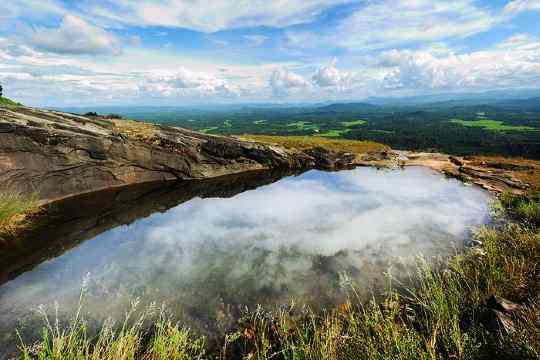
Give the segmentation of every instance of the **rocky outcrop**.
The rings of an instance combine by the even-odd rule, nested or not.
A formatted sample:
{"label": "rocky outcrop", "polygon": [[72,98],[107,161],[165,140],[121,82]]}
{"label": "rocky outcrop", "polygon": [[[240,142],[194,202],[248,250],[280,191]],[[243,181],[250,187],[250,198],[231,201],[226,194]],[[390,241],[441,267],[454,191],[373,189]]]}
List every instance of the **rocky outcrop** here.
{"label": "rocky outcrop", "polygon": [[465,157],[451,156],[439,153],[426,153],[407,151],[399,151],[398,166],[425,166],[468,183],[473,183],[480,186],[489,191],[495,193],[508,192],[516,194],[523,194],[532,186],[521,178],[528,178],[530,174],[534,174],[540,171],[540,163],[532,161],[527,161],[527,165],[514,164],[523,160],[517,159],[507,159],[503,162],[494,160],[490,161],[479,160],[481,157]]}
{"label": "rocky outcrop", "polygon": [[206,179],[257,170],[280,169],[289,170],[319,167],[328,170],[346,165],[347,156],[332,151],[292,152],[280,147],[228,137],[210,135],[179,128],[167,127],[129,120],[88,117],[54,111],[48,111],[22,107],[0,107],[0,191],[16,191],[26,193],[38,193],[42,200],[50,201],[87,192],[138,183],[173,180]]}
{"label": "rocky outcrop", "polygon": [[538,163],[522,165],[510,162],[484,161],[435,153],[421,153],[406,151],[393,151],[386,147],[382,150],[361,154],[329,149],[317,146],[300,150],[229,137],[210,135],[185,129],[162,126],[142,122],[93,116],[86,116],[21,107],[0,107],[0,192],[37,193],[44,203],[80,194],[140,183],[185,180],[199,180],[254,171],[275,169],[290,171],[314,168],[329,170],[359,166],[397,167],[402,166],[425,166],[496,192],[508,191],[518,193],[526,191],[530,185],[516,175],[534,173],[540,170]]}

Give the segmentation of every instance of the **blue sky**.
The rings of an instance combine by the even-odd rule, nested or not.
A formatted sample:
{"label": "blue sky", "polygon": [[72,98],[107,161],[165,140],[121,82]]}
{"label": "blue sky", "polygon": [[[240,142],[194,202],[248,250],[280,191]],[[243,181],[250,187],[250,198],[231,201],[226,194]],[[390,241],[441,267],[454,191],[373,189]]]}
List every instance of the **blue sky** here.
{"label": "blue sky", "polygon": [[0,3],[0,79],[7,95],[27,104],[45,106],[80,105],[178,105],[212,103],[342,101],[361,100],[371,96],[398,96],[540,87],[540,0],[255,0],[100,0],[11,0]]}

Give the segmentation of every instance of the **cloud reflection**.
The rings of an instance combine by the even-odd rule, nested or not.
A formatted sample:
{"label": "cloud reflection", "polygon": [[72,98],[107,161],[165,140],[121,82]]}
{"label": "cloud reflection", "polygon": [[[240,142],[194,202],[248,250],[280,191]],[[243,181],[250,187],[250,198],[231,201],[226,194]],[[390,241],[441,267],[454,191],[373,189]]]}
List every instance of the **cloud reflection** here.
{"label": "cloud reflection", "polygon": [[313,171],[225,199],[194,199],[170,210],[106,232],[53,260],[44,263],[0,288],[0,331],[5,326],[11,330],[14,322],[40,303],[49,303],[59,299],[63,310],[69,313],[78,295],[81,279],[88,273],[92,273],[88,309],[97,317],[113,314],[128,297],[139,296],[149,300],[168,301],[185,319],[197,322],[212,317],[212,312],[224,304],[287,303],[291,297],[313,304],[327,304],[335,300],[338,292],[338,272],[348,272],[358,284],[367,286],[380,278],[388,266],[397,262],[402,270],[413,263],[418,255],[444,255],[454,250],[467,235],[469,228],[487,222],[489,195],[478,188],[464,185],[423,168],[412,168],[396,171],[361,168],[337,173]]}

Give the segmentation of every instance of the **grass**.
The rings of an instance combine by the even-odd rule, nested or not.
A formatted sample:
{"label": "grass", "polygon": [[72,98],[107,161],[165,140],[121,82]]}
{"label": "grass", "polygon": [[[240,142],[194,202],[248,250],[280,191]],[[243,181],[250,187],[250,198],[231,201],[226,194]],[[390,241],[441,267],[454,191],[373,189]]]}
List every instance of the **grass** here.
{"label": "grass", "polygon": [[157,126],[152,124],[140,121],[128,120],[123,119],[111,118],[110,120],[113,122],[114,126],[113,132],[117,134],[121,134],[128,137],[141,141],[152,139],[157,133]]}
{"label": "grass", "polygon": [[[109,321],[104,323],[94,336],[89,336],[88,325],[82,316],[82,307],[77,311],[68,325],[61,326],[45,317],[41,341],[29,345],[20,339],[21,359],[203,359],[283,359],[287,360],[320,359],[532,359],[540,359],[540,230],[531,222],[522,222],[521,216],[530,216],[521,208],[538,207],[538,200],[506,196],[501,197],[499,210],[519,222],[512,221],[500,229],[484,228],[478,230],[475,237],[483,244],[481,248],[468,249],[446,261],[430,261],[419,259],[412,285],[394,284],[390,278],[387,290],[381,299],[364,302],[357,293],[355,286],[344,272],[339,275],[339,284],[349,295],[345,302],[329,310],[317,313],[305,307],[282,307],[272,311],[260,307],[240,317],[235,330],[225,333],[222,345],[205,353],[205,339],[174,322],[163,309],[152,306],[139,314],[134,303],[122,323],[115,326]],[[486,305],[493,294],[522,304],[522,309],[512,316],[513,330],[507,331],[490,329],[490,308]]]}
{"label": "grass", "polygon": [[468,121],[459,119],[451,119],[450,122],[456,124],[466,127],[478,127],[486,130],[495,131],[538,131],[539,129],[533,127],[523,126],[505,125],[503,121],[499,121],[486,119]]}
{"label": "grass", "polygon": [[26,196],[19,193],[0,193],[0,233],[17,229],[24,224],[27,214],[37,206],[37,196],[33,195]]}
{"label": "grass", "polygon": [[302,130],[305,131],[309,130],[318,131],[319,129],[319,125],[315,124],[310,123],[312,122],[306,121],[296,121],[298,122],[290,123],[286,126],[291,127],[295,127],[297,131],[298,130]]}
{"label": "grass", "polygon": [[[290,311],[266,314],[254,314],[249,322],[244,325],[249,331],[236,341],[244,342],[240,347],[258,359],[282,358],[287,359],[485,359],[493,358],[514,359],[538,359],[540,355],[540,335],[539,270],[540,234],[535,230],[513,224],[500,231],[486,229],[479,232],[478,239],[484,242],[484,252],[479,259],[478,251],[472,250],[453,258],[447,266],[440,268],[430,266],[424,261],[419,262],[416,286],[399,290],[390,288],[383,301],[364,304],[355,298],[352,286],[350,301],[324,315],[316,315],[309,311],[307,315],[291,315]],[[485,304],[491,295],[503,296],[525,304],[524,310],[516,315],[514,321],[515,330],[510,333],[489,330],[485,320],[489,310]]]}
{"label": "grass", "polygon": [[226,128],[230,128],[232,127],[232,123],[231,120],[225,120],[223,123],[223,127]]}
{"label": "grass", "polygon": [[347,133],[350,132],[350,129],[338,130],[333,129],[333,130],[326,131],[328,132],[318,134],[317,136],[325,137],[338,138]]}
{"label": "grass", "polygon": [[20,106],[21,104],[9,99],[4,97],[0,97],[0,106]]}
{"label": "grass", "polygon": [[199,130],[200,132],[207,133],[218,130],[220,128],[218,127],[210,127],[206,128]]}
{"label": "grass", "polygon": [[370,141],[364,141],[337,139],[331,139],[319,136],[282,136],[260,135],[243,135],[239,138],[266,143],[279,145],[292,150],[304,150],[316,147],[324,147],[330,150],[349,152],[359,154],[370,152],[388,150],[389,148],[385,145]]}
{"label": "grass", "polygon": [[203,359],[205,355],[204,344],[204,339],[194,337],[189,329],[183,328],[173,322],[163,307],[157,309],[152,305],[140,312],[138,310],[138,301],[133,302],[122,323],[117,325],[111,319],[107,319],[95,335],[90,335],[89,326],[83,315],[84,288],[83,289],[77,310],[73,317],[66,326],[61,325],[59,319],[50,320],[43,310],[42,313],[44,324],[41,341],[31,345],[25,344],[19,333],[21,359],[28,360],[32,359],[77,360],[81,359],[104,360],[152,359],[157,360],[180,360]]}
{"label": "grass", "polygon": [[351,121],[341,122],[342,125],[346,127],[352,127],[362,125],[368,123],[364,120],[353,120],[355,121]]}
{"label": "grass", "polygon": [[511,209],[510,213],[514,217],[523,222],[531,224],[536,226],[540,226],[540,201],[534,198],[529,198],[525,196],[519,196],[507,194],[500,195],[500,200],[503,207],[507,209]]}

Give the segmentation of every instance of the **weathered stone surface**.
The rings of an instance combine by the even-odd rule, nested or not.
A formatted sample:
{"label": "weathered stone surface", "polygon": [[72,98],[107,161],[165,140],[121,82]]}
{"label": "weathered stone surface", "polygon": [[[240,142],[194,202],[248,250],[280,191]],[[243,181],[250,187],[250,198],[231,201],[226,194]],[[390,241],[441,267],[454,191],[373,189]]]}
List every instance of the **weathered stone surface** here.
{"label": "weathered stone surface", "polygon": [[449,176],[457,178],[465,182],[473,183],[482,187],[491,192],[497,193],[506,192],[521,194],[525,192],[530,188],[530,184],[518,179],[515,174],[519,171],[538,171],[540,165],[530,166],[525,167],[523,166],[504,163],[502,164],[495,162],[477,162],[474,157],[465,157],[451,156],[439,153],[414,152],[410,151],[396,151],[401,158],[399,161],[400,166],[426,166],[443,173]]}
{"label": "weathered stone surface", "polygon": [[161,126],[127,120],[87,117],[71,114],[27,108],[0,108],[0,191],[37,192],[42,200],[50,201],[87,192],[138,183],[173,180],[205,179],[257,170],[280,169],[303,169],[316,167],[330,169],[346,166],[355,156],[320,149],[309,152],[291,152],[279,147],[227,137],[204,134],[184,129]]}
{"label": "weathered stone surface", "polygon": [[355,160],[356,156],[355,154],[347,153],[337,153],[329,150],[322,147],[315,147],[315,148],[304,150],[305,153],[313,158],[315,162],[315,165],[317,168],[331,170],[337,168],[341,168],[351,166],[352,162]]}
{"label": "weathered stone surface", "polygon": [[[209,135],[185,129],[161,126],[135,121],[97,117],[88,117],[72,114],[21,107],[0,107],[0,192],[11,191],[26,193],[37,193],[44,203],[79,194],[133,184],[159,181],[205,179],[253,171],[274,169],[295,170],[314,168],[330,170],[359,166],[395,167],[402,166],[426,166],[468,182],[475,183],[493,192],[509,191],[516,193],[523,193],[530,186],[511,175],[518,170],[506,163],[478,163],[466,158],[449,156],[445,154],[387,150],[363,154],[354,154],[317,147],[300,151],[288,150],[278,146],[242,140],[231,137]],[[538,171],[534,166],[530,172]]]}

